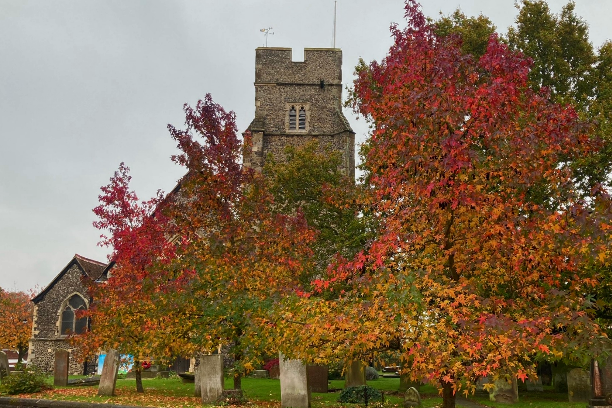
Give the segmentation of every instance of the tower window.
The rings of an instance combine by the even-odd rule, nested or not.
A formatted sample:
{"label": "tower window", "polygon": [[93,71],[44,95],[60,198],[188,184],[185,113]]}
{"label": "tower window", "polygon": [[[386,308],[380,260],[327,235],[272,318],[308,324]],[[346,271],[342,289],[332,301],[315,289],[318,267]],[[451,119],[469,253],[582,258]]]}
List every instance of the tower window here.
{"label": "tower window", "polygon": [[289,129],[291,130],[295,130],[296,128],[296,110],[294,106],[291,106],[290,110],[289,111]]}
{"label": "tower window", "polygon": [[299,130],[305,130],[306,128],[306,112],[304,108],[305,107],[300,107],[299,114]]}
{"label": "tower window", "polygon": [[303,133],[309,131],[310,109],[310,103],[294,103],[286,103],[285,108],[285,130],[289,132],[296,132]]}

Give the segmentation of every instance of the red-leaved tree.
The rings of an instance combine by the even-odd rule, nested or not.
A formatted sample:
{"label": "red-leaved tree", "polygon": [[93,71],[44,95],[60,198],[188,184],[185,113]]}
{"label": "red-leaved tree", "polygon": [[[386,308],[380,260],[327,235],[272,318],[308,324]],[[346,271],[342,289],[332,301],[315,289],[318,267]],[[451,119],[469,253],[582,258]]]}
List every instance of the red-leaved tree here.
{"label": "red-leaved tree", "polygon": [[[571,163],[596,151],[598,143],[572,108],[551,103],[545,94],[533,93],[527,81],[531,62],[492,36],[485,54],[478,60],[462,52],[458,37],[439,37],[414,0],[406,1],[407,29],[392,28],[394,43],[384,61],[358,65],[352,98],[353,107],[374,125],[363,151],[367,196],[363,205],[376,217],[376,239],[351,262],[329,271],[328,276],[315,282],[321,293],[333,293],[332,300],[306,294],[292,307],[291,316],[309,326],[301,355],[313,358],[307,347],[316,346],[320,357],[339,353],[358,359],[380,350],[394,349],[413,379],[437,384],[443,392],[444,408],[454,407],[456,391],[473,392],[478,378],[522,380],[535,376],[535,362],[542,359],[555,360],[565,357],[583,362],[600,349],[601,330],[589,314],[592,304],[586,293],[592,293],[598,278],[588,266],[608,260],[609,198],[602,186],[593,189],[591,197],[583,200],[572,174]],[[300,336],[298,329],[287,336]]]}
{"label": "red-leaved tree", "polygon": [[175,349],[181,346],[181,337],[163,329],[159,317],[159,291],[167,286],[170,278],[167,266],[175,256],[175,246],[169,239],[173,226],[162,212],[164,197],[160,191],[152,200],[141,202],[129,185],[131,178],[128,168],[122,162],[108,185],[101,188],[100,205],[93,210],[99,219],[93,225],[108,235],[101,235],[100,245],[111,247],[113,251],[109,258],[112,266],[105,281],[91,283],[90,294],[93,300],[90,309],[83,313],[92,320],[90,331],[73,339],[80,345],[84,355],[94,355],[101,350],[117,349],[121,354],[133,356],[137,390],[143,392],[141,377],[141,362],[148,357],[168,355],[169,348]]}

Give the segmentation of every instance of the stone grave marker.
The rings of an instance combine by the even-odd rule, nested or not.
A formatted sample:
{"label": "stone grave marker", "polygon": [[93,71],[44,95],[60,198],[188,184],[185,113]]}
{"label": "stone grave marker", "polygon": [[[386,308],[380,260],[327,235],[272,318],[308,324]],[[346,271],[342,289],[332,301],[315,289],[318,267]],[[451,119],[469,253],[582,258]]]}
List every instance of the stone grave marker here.
{"label": "stone grave marker", "polygon": [[200,363],[198,369],[198,381],[200,385],[201,400],[203,404],[210,404],[215,402],[220,398],[223,393],[223,354],[215,354],[213,355],[205,355],[200,357]]}
{"label": "stone grave marker", "polygon": [[518,402],[518,388],[516,378],[514,378],[510,381],[503,379],[499,379],[494,382],[494,386],[489,391],[489,396],[490,400],[495,402],[510,403],[514,403]]}
{"label": "stone grave marker", "polygon": [[417,389],[413,387],[409,387],[405,394],[404,401],[404,408],[420,408],[422,405],[420,395]]}
{"label": "stone grave marker", "polygon": [[251,375],[255,378],[268,378],[268,371],[266,370],[254,370]]}
{"label": "stone grave marker", "polygon": [[119,366],[119,354],[116,350],[111,349],[107,353],[104,360],[103,367],[98,390],[98,395],[103,396],[113,396],[114,394],[116,383]]}
{"label": "stone grave marker", "polygon": [[563,392],[563,393],[568,391],[567,376],[569,369],[567,366],[561,363],[558,363],[552,367],[551,366],[552,372],[552,384],[554,388],[557,392]]}
{"label": "stone grave marker", "polygon": [[347,388],[357,386],[362,386],[366,385],[365,372],[365,365],[360,361],[351,361],[347,368],[345,379],[345,383],[344,388]]}
{"label": "stone grave marker", "polygon": [[324,365],[307,365],[307,376],[308,384],[310,392],[321,393],[327,393],[329,388],[328,385],[328,366]]}
{"label": "stone grave marker", "polygon": [[527,391],[535,391],[542,392],[543,390],[542,378],[540,377],[539,377],[535,380],[526,380],[525,384]]}
{"label": "stone grave marker", "polygon": [[595,360],[592,361],[590,374],[591,376],[591,392],[590,407],[612,407],[612,357],[607,357],[609,358],[601,363]]}
{"label": "stone grave marker", "polygon": [[66,350],[55,350],[54,375],[54,386],[67,386],[68,384],[69,357],[69,352]]}
{"label": "stone grave marker", "polygon": [[588,402],[590,398],[591,394],[590,372],[581,368],[573,368],[567,374],[567,381],[569,402]]}
{"label": "stone grave marker", "polygon": [[310,408],[310,392],[308,384],[308,378],[306,366],[301,360],[286,360],[283,355],[279,353],[280,382],[281,390],[281,407],[302,408]]}
{"label": "stone grave marker", "polygon": [[0,351],[0,380],[10,374],[9,364],[7,354],[2,351]]}
{"label": "stone grave marker", "polygon": [[195,384],[194,395],[196,397],[201,397],[201,391],[200,372],[199,374],[200,366],[200,359],[199,356],[194,364],[194,386]]}

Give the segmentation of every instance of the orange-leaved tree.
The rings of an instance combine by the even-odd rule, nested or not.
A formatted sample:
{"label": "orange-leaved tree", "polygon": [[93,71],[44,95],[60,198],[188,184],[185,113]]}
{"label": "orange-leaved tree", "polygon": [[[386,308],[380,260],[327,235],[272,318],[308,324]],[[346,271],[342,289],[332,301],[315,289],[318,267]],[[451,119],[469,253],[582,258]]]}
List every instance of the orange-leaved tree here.
{"label": "orange-leaved tree", "polygon": [[608,261],[610,202],[604,185],[593,188],[588,198],[582,197],[571,164],[595,152],[599,144],[588,125],[580,122],[573,108],[552,103],[545,93],[535,93],[528,84],[530,61],[492,36],[484,55],[478,59],[462,52],[458,37],[437,37],[435,27],[424,17],[417,2],[406,1],[407,29],[392,28],[394,43],[384,61],[358,65],[352,98],[353,107],[372,123],[372,132],[363,150],[367,196],[364,206],[377,218],[376,239],[350,263],[329,271],[327,278],[316,281],[321,291],[336,293],[332,302],[306,294],[291,313],[310,327],[303,339],[318,347],[319,356],[339,352],[352,357],[391,347],[397,350],[405,370],[415,379],[437,384],[442,391],[444,408],[454,407],[456,391],[472,392],[479,377],[525,379],[535,375],[534,362],[538,359],[572,358],[584,361],[606,345],[601,330],[590,314],[592,303],[587,295],[598,281],[590,266]]}
{"label": "orange-leaved tree", "polygon": [[171,304],[192,312],[190,322],[192,341],[204,352],[216,350],[219,345],[224,345],[234,357],[234,388],[240,389],[242,376],[254,367],[269,344],[261,324],[268,316],[268,310],[283,294],[296,288],[310,258],[309,244],[313,238],[313,234],[306,224],[301,213],[282,214],[277,211],[273,197],[267,190],[261,174],[241,166],[242,144],[238,136],[233,112],[227,112],[208,95],[193,108],[185,105],[186,129],[178,129],[169,125],[170,134],[177,141],[180,154],[173,157],[174,161],[186,167],[188,172],[181,182],[177,197],[168,208],[167,216],[173,220],[182,244],[173,263],[174,270],[189,271],[193,276],[185,285],[186,290],[176,290],[168,294]]}
{"label": "orange-leaved tree", "polygon": [[22,361],[28,350],[31,335],[33,311],[33,305],[31,301],[31,296],[23,292],[12,292],[6,291],[0,288],[0,348],[4,348],[18,351],[18,363]]}

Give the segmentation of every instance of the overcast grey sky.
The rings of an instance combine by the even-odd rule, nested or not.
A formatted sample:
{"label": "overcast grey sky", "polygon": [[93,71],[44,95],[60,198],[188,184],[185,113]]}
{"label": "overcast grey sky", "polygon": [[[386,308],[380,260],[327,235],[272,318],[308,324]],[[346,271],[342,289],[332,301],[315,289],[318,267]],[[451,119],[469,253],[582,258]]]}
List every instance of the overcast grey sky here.
{"label": "overcast grey sky", "polygon": [[[330,47],[332,43],[334,0],[287,1],[283,0],[0,0],[0,286],[6,289],[44,288],[77,253],[104,262],[109,250],[97,247],[99,233],[92,225],[100,186],[105,185],[122,160],[131,168],[133,187],[141,199],[148,199],[159,189],[170,191],[184,171],[169,160],[175,149],[165,126],[170,123],[178,127],[184,123],[182,104],[194,104],[207,93],[227,109],[235,111],[240,131],[246,129],[254,114],[254,50],[265,41],[260,29],[272,27],[274,34],[268,37],[268,46],[292,47],[295,61],[303,58],[303,47]],[[391,44],[388,27],[392,21],[403,25],[403,0],[338,0],[337,47],[344,49],[343,81],[349,86],[359,56],[368,61],[383,58]],[[432,17],[450,13],[459,6],[468,15],[485,14],[504,33],[517,14],[513,0],[425,0],[424,13]],[[612,0],[576,0],[576,12],[590,24],[590,37],[596,48],[612,36],[609,20],[612,15]],[[368,127],[345,112],[356,132],[358,143],[364,140]],[[550,0],[552,12],[559,12],[565,0]]]}

